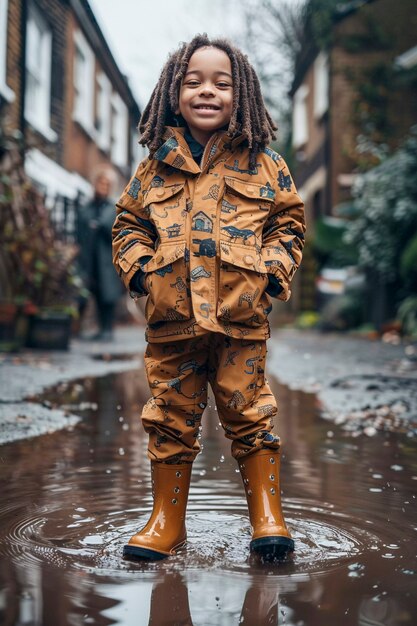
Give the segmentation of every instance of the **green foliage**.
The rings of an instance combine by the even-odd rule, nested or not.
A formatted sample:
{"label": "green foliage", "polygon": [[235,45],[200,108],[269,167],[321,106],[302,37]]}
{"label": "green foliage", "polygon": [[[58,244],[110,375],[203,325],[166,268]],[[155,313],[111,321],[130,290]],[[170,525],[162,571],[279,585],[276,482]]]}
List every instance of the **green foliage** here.
{"label": "green foliage", "polygon": [[17,137],[3,132],[0,126],[0,294],[2,299],[17,302],[22,300],[31,302],[34,306],[44,308],[71,307],[77,299],[82,289],[81,279],[76,273],[74,261],[77,251],[76,247],[58,240],[52,226],[48,212],[38,192],[29,182],[24,172],[22,154]]}
{"label": "green foliage", "polygon": [[322,330],[329,330],[342,331],[354,328],[361,324],[363,315],[363,307],[362,298],[360,293],[352,292],[330,300],[326,303],[321,312],[321,316],[319,326]]}
{"label": "green foliage", "polygon": [[357,260],[357,251],[355,245],[348,243],[344,239],[347,227],[347,222],[341,219],[324,217],[317,220],[315,224],[315,228],[313,238],[313,248],[318,259],[321,265],[326,265],[333,268],[340,268],[356,264]]}
{"label": "green foliage", "polygon": [[412,337],[417,338],[417,296],[409,296],[402,302],[398,310],[398,317],[402,324],[403,333]]}
{"label": "green foliage", "polygon": [[304,311],[298,315],[295,321],[295,327],[301,329],[309,329],[317,327],[319,323],[320,319],[320,314],[315,311]]}
{"label": "green foliage", "polygon": [[376,20],[374,15],[368,12],[364,9],[362,12],[362,30],[354,33],[344,35],[341,39],[341,44],[346,51],[352,54],[357,54],[368,53],[372,51],[390,50],[393,46],[393,40],[386,32],[380,23]]}
{"label": "green foliage", "polygon": [[[353,121],[358,132],[378,144],[384,143],[393,131],[390,120],[389,111],[390,96],[396,77],[394,68],[384,60],[362,69],[352,81],[355,89],[355,97],[353,103]],[[364,165],[367,166],[369,162],[375,164],[375,153],[368,155]],[[361,165],[360,157],[357,164]]]}
{"label": "green foliage", "polygon": [[400,258],[400,271],[401,277],[406,285],[411,289],[417,290],[417,233],[407,244]]}
{"label": "green foliage", "polygon": [[337,0],[308,0],[305,5],[304,10],[305,34],[307,39],[311,38],[318,47],[322,49],[326,49],[331,45],[332,41],[334,15],[337,7],[341,3]]}
{"label": "green foliage", "polygon": [[376,272],[388,283],[399,279],[401,254],[416,231],[417,227],[417,127],[412,127],[410,136],[401,148],[392,156],[368,172],[359,176],[353,188],[353,193],[360,216],[348,226],[344,239],[347,244],[357,245],[360,265]]}

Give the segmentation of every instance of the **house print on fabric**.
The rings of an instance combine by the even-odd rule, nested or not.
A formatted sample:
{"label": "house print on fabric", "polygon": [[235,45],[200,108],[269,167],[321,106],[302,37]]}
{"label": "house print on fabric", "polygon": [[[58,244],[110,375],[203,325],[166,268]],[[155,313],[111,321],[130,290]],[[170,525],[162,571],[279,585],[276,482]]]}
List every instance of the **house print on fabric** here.
{"label": "house print on fabric", "polygon": [[157,175],[152,179],[150,186],[152,188],[159,188],[164,186],[165,182],[163,178]]}
{"label": "house print on fabric", "polygon": [[181,231],[181,225],[176,223],[174,223],[174,224],[168,227],[167,228],[166,230],[168,234],[168,238],[171,238],[179,236]]}
{"label": "house print on fabric", "polygon": [[194,217],[192,223],[192,230],[210,233],[214,232],[213,231],[213,223],[212,219],[207,216],[203,211],[199,211]]}

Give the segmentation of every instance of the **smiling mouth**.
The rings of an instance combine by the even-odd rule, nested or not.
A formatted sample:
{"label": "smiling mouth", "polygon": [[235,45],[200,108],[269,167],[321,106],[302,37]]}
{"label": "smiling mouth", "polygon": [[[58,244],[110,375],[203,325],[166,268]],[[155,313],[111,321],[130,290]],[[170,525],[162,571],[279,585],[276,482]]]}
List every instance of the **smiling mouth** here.
{"label": "smiling mouth", "polygon": [[215,105],[196,105],[192,108],[199,110],[211,110],[216,111],[220,109],[221,108]]}

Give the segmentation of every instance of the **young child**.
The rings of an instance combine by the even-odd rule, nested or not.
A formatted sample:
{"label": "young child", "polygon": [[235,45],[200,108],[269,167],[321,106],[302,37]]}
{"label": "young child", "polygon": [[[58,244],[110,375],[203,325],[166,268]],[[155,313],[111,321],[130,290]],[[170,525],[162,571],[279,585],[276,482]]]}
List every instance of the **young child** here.
{"label": "young child", "polygon": [[227,41],[199,35],[170,55],[140,121],[141,143],[149,148],[150,156],[142,162],[118,202],[113,234],[114,264],[134,299],[148,294],[145,312],[147,321],[145,365],[152,396],[143,409],[142,423],[149,436],[148,455],[151,461],[154,507],[148,523],[124,546],[124,556],[157,560],[175,553],[186,541],[185,515],[192,464],[200,449],[198,438],[202,415],[207,403],[207,382],[211,385],[221,421],[243,479],[253,533],[250,549],[266,558],[283,558],[295,548],[282,514],[279,477],[280,439],[272,431],[277,404],[265,377],[266,339],[270,336],[267,317],[271,309],[271,296],[286,301],[290,296],[290,281],[300,263],[305,231],[303,207],[283,158],[267,146],[277,130],[263,102],[259,81],[246,56]]}

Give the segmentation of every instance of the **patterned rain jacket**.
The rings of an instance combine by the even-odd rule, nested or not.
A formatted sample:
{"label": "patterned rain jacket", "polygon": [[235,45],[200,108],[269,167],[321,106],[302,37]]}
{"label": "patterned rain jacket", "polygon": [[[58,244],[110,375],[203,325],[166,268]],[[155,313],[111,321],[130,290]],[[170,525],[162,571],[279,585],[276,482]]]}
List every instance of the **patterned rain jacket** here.
{"label": "patterned rain jacket", "polygon": [[134,298],[149,293],[145,311],[148,324],[147,337],[148,342],[160,342],[198,335],[210,331],[247,339],[266,339],[269,335],[268,315],[272,308],[270,294],[283,300],[290,298],[290,282],[301,260],[305,229],[303,205],[282,157],[268,147],[258,155],[255,169],[249,169],[249,152],[243,135],[231,139],[224,130],[214,134],[205,147],[200,166],[194,159],[184,135],[185,129],[168,127],[164,143],[152,157],[142,162],[117,203],[117,215],[113,230],[113,260],[119,274]]}

